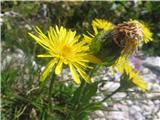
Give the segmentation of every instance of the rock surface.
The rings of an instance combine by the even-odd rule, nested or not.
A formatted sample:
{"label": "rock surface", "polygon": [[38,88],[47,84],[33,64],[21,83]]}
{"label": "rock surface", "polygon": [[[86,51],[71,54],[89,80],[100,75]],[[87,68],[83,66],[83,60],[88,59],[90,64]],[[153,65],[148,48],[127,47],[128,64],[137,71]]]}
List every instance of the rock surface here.
{"label": "rock surface", "polygon": [[[145,81],[149,82],[149,91],[153,91],[154,92],[149,92],[143,93],[139,92],[135,89],[137,92],[128,93],[120,92],[111,97],[116,101],[114,102],[110,102],[104,103],[106,107],[111,109],[111,111],[99,111],[94,113],[90,115],[90,120],[160,120],[160,57],[149,57],[144,60],[138,60],[138,62],[141,61],[140,67],[138,67],[139,70]],[[101,79],[108,81],[99,89],[102,91],[114,91],[119,85],[119,83],[115,81],[115,78],[117,79],[119,75],[117,74],[115,75],[116,77],[112,78],[111,72],[109,70],[109,74],[105,74],[108,73],[108,69],[104,70],[99,71],[100,80]]]}

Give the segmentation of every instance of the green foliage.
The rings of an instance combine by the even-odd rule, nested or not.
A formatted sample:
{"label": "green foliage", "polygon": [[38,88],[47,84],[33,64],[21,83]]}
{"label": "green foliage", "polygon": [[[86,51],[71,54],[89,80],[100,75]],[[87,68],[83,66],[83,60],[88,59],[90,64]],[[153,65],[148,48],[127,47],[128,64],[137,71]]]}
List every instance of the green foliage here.
{"label": "green foliage", "polygon": [[71,107],[70,105],[71,113],[67,116],[69,117],[66,119],[71,119],[76,120],[76,118],[79,118],[79,120],[86,120],[88,115],[92,112],[101,108],[102,108],[102,104],[98,102],[92,100],[92,97],[96,96],[97,91],[98,87],[99,81],[95,82],[91,84],[88,84],[83,81],[80,86],[80,87],[77,88],[73,94],[71,101],[70,99]]}

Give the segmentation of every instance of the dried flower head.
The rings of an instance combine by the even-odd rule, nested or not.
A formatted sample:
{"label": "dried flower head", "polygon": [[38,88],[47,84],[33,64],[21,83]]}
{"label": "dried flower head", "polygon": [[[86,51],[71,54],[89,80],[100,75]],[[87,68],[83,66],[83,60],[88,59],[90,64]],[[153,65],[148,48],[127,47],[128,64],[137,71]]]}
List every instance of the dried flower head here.
{"label": "dried flower head", "polygon": [[114,42],[118,45],[118,46],[123,48],[122,54],[128,55],[132,54],[135,50],[139,46],[144,42],[146,43],[152,40],[152,34],[148,28],[143,24],[135,20],[130,20],[132,21],[121,23],[123,24],[119,24],[113,29],[112,34]]}

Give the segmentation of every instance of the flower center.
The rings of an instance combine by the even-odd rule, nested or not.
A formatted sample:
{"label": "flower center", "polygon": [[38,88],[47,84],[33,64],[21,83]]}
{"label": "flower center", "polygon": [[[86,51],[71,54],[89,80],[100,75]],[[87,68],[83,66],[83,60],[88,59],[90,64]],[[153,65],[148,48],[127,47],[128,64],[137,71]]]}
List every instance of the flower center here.
{"label": "flower center", "polygon": [[71,55],[71,51],[72,52],[70,47],[65,45],[65,47],[64,45],[61,51],[61,55],[64,57],[67,57]]}

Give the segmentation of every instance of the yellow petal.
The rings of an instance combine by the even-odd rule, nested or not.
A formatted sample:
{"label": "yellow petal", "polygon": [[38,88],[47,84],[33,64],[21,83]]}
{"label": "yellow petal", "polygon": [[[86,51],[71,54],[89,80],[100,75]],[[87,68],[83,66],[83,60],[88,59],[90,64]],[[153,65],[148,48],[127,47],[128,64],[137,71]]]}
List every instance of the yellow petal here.
{"label": "yellow petal", "polygon": [[86,42],[87,43],[91,43],[92,42],[92,38],[84,34],[83,35],[84,39]]}
{"label": "yellow petal", "polygon": [[102,63],[100,59],[92,55],[87,55],[85,56],[84,57],[84,58],[89,60],[90,62],[98,64]]}
{"label": "yellow petal", "polygon": [[97,27],[93,26],[93,29],[95,33],[96,36],[98,33]]}
{"label": "yellow petal", "polygon": [[108,30],[112,29],[114,26],[112,23],[106,20],[102,19],[96,19],[92,21],[92,26],[96,36],[97,33],[98,35],[98,31],[99,29],[107,31]]}
{"label": "yellow petal", "polygon": [[85,70],[87,69],[85,68],[93,69],[93,67],[86,64],[85,62],[78,61],[76,62],[77,64],[78,65]]}
{"label": "yellow petal", "polygon": [[144,91],[148,89],[148,87],[147,89],[148,85],[147,82],[143,81],[143,79],[141,79],[137,77],[138,78],[133,78],[132,82],[142,90]]}
{"label": "yellow petal", "polygon": [[77,69],[78,71],[82,77],[87,83],[91,83],[91,79],[82,69],[78,68]]}
{"label": "yellow petal", "polygon": [[70,69],[72,76],[74,80],[77,84],[80,84],[80,80],[78,75],[75,69],[72,64],[69,64]]}
{"label": "yellow petal", "polygon": [[37,43],[47,50],[49,50],[48,45],[43,42],[42,42],[40,38],[30,33],[28,33]]}
{"label": "yellow petal", "polygon": [[141,21],[141,26],[144,36],[144,43],[149,43],[147,42],[153,41],[152,34],[152,33],[148,27],[142,22]]}
{"label": "yellow petal", "polygon": [[44,81],[51,70],[53,66],[54,66],[57,61],[57,59],[54,59],[50,61],[47,65],[45,69],[40,77],[40,80],[43,81]]}
{"label": "yellow petal", "polygon": [[48,54],[39,54],[41,55],[37,55],[37,57],[54,57]]}
{"label": "yellow petal", "polygon": [[35,30],[38,34],[39,40],[40,38],[41,43],[45,44],[47,47],[50,47],[49,40],[47,36],[42,32],[38,26],[36,26]]}
{"label": "yellow petal", "polygon": [[62,70],[63,64],[62,60],[59,60],[59,61],[55,69],[55,72],[58,76],[60,74]]}

